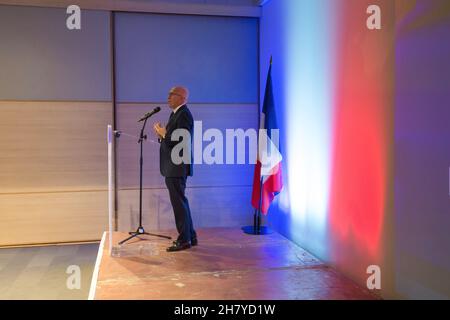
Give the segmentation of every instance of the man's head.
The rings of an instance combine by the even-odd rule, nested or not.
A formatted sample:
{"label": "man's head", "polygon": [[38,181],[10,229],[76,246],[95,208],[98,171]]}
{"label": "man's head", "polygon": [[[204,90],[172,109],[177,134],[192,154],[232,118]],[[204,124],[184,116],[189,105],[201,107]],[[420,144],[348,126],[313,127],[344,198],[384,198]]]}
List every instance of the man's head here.
{"label": "man's head", "polygon": [[187,88],[181,86],[177,86],[172,88],[169,92],[168,97],[168,103],[170,107],[170,108],[174,109],[183,104],[187,103],[189,92]]}

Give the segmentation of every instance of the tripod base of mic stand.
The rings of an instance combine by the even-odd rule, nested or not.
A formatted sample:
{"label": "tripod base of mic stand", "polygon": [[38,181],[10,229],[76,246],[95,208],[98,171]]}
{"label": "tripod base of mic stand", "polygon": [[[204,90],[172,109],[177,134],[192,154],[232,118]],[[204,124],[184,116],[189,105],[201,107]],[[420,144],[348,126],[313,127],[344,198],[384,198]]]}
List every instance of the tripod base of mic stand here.
{"label": "tripod base of mic stand", "polygon": [[137,237],[141,235],[146,235],[159,237],[171,240],[172,238],[169,236],[154,234],[145,232],[144,228],[143,227],[139,227],[136,232],[129,232],[129,233],[131,236],[119,242],[118,244],[121,245],[126,242],[130,240],[135,237]]}

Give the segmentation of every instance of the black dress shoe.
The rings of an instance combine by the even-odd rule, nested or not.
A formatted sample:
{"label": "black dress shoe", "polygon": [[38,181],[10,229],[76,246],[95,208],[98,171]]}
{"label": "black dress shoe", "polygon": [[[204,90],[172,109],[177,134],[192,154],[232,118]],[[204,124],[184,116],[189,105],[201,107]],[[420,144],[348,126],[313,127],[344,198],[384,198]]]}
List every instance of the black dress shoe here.
{"label": "black dress shoe", "polygon": [[166,251],[168,252],[172,252],[184,250],[189,249],[191,246],[190,242],[183,242],[183,243],[176,241],[172,246],[167,248]]}
{"label": "black dress shoe", "polygon": [[[198,240],[197,238],[193,238],[192,240],[191,238],[191,246],[197,246],[198,244]],[[173,245],[175,245],[177,242],[178,241],[173,241]]]}

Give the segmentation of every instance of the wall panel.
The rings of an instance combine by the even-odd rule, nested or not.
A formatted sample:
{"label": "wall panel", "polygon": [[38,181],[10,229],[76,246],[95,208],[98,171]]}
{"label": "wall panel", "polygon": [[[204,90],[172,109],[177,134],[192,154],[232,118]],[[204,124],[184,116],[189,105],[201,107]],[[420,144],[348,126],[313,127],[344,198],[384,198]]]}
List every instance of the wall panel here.
{"label": "wall panel", "polygon": [[[149,14],[117,13],[115,23],[116,34],[117,100],[117,127],[125,133],[117,140],[117,173],[119,230],[135,229],[138,223],[139,147],[137,142],[141,124],[136,121],[146,112],[160,105],[163,110],[150,119],[146,131],[149,137],[144,146],[144,223],[153,229],[176,228],[165,184],[159,170],[159,148],[152,127],[155,122],[167,123],[170,111],[166,104],[168,90],[175,85],[185,85],[190,89],[189,106],[195,121],[201,121],[201,134],[194,133],[194,139],[202,141],[202,135],[207,129],[214,128],[219,130],[225,139],[226,129],[249,129],[258,127],[258,20],[250,18]],[[211,164],[194,164],[194,176],[188,179],[187,190],[195,227],[229,226],[240,226],[253,217],[250,201],[254,166],[248,164],[248,154],[246,165]],[[210,141],[202,143],[201,154]]]}
{"label": "wall panel", "polygon": [[[137,142],[142,124],[136,121],[144,114],[154,108],[156,104],[118,104],[117,121],[118,129],[127,134],[116,140],[117,146],[117,163],[118,189],[138,187],[139,183],[139,146]],[[258,116],[257,105],[235,105],[211,104],[204,105],[188,104],[195,121],[202,121],[202,133],[211,128],[218,128],[225,138],[227,128],[233,129],[240,128],[244,130],[257,127]],[[194,175],[191,180],[191,186],[246,186],[251,185],[254,166],[249,164],[241,165],[210,165],[205,164],[194,165]],[[159,167],[159,144],[153,132],[152,126],[156,122],[166,123],[169,116],[169,107],[163,107],[162,111],[149,120],[145,131],[148,135],[148,139],[144,146],[144,187],[155,188],[165,188],[164,181],[160,174]],[[209,145],[210,141],[204,141],[203,146]],[[226,154],[224,151],[224,162]]]}
{"label": "wall panel", "polygon": [[116,19],[117,97],[119,102],[159,102],[166,101],[168,88],[176,84],[184,84],[191,89],[191,103],[258,103],[258,20],[249,18],[169,15],[118,13]]}
{"label": "wall panel", "polygon": [[[189,200],[194,226],[195,228],[214,227],[237,227],[251,224],[253,219],[253,210],[250,205],[251,193],[251,186],[235,187],[215,187],[201,188],[191,187],[190,179],[188,179],[186,193]],[[171,206],[167,189],[158,189],[145,189],[143,192],[143,226],[148,230],[166,230],[175,228],[174,214]],[[135,230],[139,223],[139,189],[131,190],[119,190],[118,213],[119,221],[118,225],[120,231],[128,231]]]}
{"label": "wall panel", "polygon": [[0,5],[0,37],[1,41],[0,52],[1,71],[0,76],[0,100],[58,100],[107,101],[111,99],[110,49],[110,37],[109,12],[82,10],[80,30],[69,30],[66,26],[66,20],[69,16],[65,9],[7,6]]}
{"label": "wall panel", "polygon": [[66,9],[1,5],[0,10],[0,59],[2,70],[0,74],[0,195],[0,245],[13,245],[92,240],[99,240],[107,225],[106,213],[107,165],[106,126],[112,122],[113,110],[111,100],[111,51],[110,14],[105,11],[81,10],[81,30],[69,30],[66,25],[67,14]]}
{"label": "wall panel", "polygon": [[106,125],[112,122],[112,103],[78,102],[38,102],[0,101],[0,147],[2,151],[0,155],[0,193],[14,193],[64,191],[73,190],[105,190],[107,186],[107,162]]}
{"label": "wall panel", "polygon": [[106,229],[108,224],[107,207],[107,191],[93,191],[89,192],[70,192],[14,194],[0,194],[0,246],[11,245],[22,245],[44,243],[71,242],[99,240]]}
{"label": "wall panel", "polygon": [[445,0],[425,1],[397,1],[396,42],[395,53],[397,62],[395,67],[396,81],[395,99],[396,103],[395,114],[395,216],[392,221],[395,226],[395,263],[396,291],[401,298],[414,299],[450,299],[450,236],[449,232],[450,218],[449,183],[450,143],[450,96],[449,92],[450,76],[450,43],[448,39],[450,28],[450,3]]}
{"label": "wall panel", "polygon": [[11,245],[92,240],[98,240],[107,226],[107,160],[106,125],[112,122],[112,103],[86,102],[62,102],[0,101],[0,108],[0,203],[0,245]]}

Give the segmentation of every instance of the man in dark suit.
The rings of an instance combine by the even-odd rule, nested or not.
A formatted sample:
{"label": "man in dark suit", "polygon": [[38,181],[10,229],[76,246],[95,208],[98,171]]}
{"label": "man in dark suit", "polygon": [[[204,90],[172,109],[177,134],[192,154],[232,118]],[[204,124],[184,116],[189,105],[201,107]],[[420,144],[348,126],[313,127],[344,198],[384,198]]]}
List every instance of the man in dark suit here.
{"label": "man in dark suit", "polygon": [[[170,195],[170,199],[174,213],[177,230],[179,234],[178,239],[172,243],[174,244],[166,249],[170,252],[184,250],[189,248],[198,244],[197,236],[193,226],[191,214],[188,200],[185,195],[187,177],[193,175],[192,147],[193,125],[193,117],[186,104],[188,99],[189,91],[184,87],[178,86],[172,88],[168,95],[168,102],[169,106],[172,110],[168,123],[164,128],[159,122],[154,125],[154,129],[159,138],[160,144],[160,172],[165,178],[165,182]],[[176,152],[172,155],[172,151],[178,143],[182,143],[186,147],[181,149],[177,147]],[[172,141],[172,135],[174,135],[174,141]],[[190,141],[182,141],[187,138]],[[178,140],[181,135],[181,141]]]}

